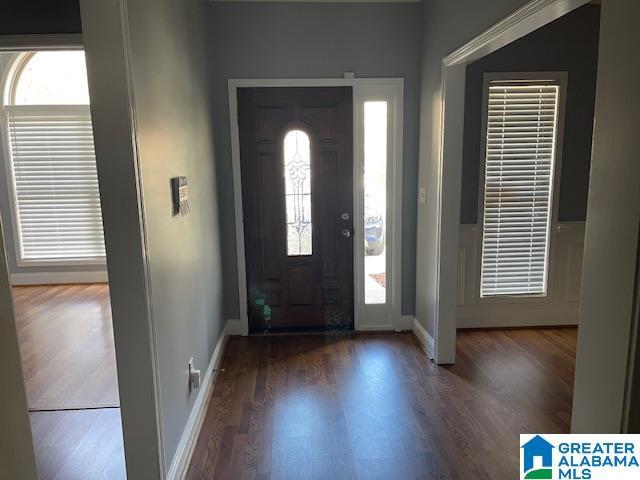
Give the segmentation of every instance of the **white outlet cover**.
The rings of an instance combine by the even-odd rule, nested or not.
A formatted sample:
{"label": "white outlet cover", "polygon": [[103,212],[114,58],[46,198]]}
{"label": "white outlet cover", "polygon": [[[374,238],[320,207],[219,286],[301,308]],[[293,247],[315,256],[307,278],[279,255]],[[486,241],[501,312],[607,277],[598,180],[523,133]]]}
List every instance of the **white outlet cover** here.
{"label": "white outlet cover", "polygon": [[420,187],[418,191],[418,199],[419,203],[424,204],[426,203],[426,190],[424,187]]}

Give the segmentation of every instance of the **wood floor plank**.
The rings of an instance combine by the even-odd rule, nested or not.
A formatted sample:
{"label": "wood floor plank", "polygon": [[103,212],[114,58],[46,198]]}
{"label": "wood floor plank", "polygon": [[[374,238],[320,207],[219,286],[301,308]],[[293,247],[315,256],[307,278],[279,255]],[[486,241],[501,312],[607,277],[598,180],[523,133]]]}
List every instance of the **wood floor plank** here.
{"label": "wood floor plank", "polygon": [[209,405],[187,474],[188,479],[307,479],[469,479],[516,478],[519,459],[518,434],[531,432],[560,433],[569,431],[575,359],[576,329],[533,329],[502,331],[461,331],[458,335],[458,363],[441,368],[428,361],[412,334],[347,334],[234,337],[229,342]]}
{"label": "wood floor plank", "polygon": [[119,402],[108,285],[102,284],[23,286],[13,288],[13,297],[16,314],[16,321],[29,407],[36,410],[47,410],[92,407],[87,410],[32,411],[30,415],[35,453],[41,480],[118,480],[126,478],[120,412],[119,408],[94,408],[105,406],[118,406]]}
{"label": "wood floor plank", "polygon": [[108,407],[117,407],[119,403],[113,334],[108,286],[104,284],[27,286],[13,287],[13,293],[17,327],[28,401],[31,410]]}
{"label": "wood floor plank", "polygon": [[85,410],[34,412],[30,413],[36,459],[38,466],[40,480],[122,480],[126,479],[120,412],[119,408]]}

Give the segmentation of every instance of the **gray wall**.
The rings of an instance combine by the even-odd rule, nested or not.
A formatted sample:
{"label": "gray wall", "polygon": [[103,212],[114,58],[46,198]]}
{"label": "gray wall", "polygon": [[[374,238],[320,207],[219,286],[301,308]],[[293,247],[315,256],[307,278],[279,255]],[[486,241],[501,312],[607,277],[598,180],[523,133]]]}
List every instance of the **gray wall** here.
{"label": "gray wall", "polygon": [[593,149],[590,178],[582,282],[580,326],[578,337],[572,417],[572,431],[579,433],[617,433],[621,430],[623,405],[629,362],[628,355],[637,277],[640,218],[640,164],[638,157],[640,142],[638,123],[640,112],[640,93],[637,87],[640,65],[638,20],[640,16],[640,1],[602,1]]}
{"label": "gray wall", "polygon": [[2,390],[0,397],[0,451],[0,479],[14,479],[37,480],[37,471],[28,413],[28,408],[23,376],[17,332],[15,323],[11,290],[7,265],[2,253],[4,246],[2,231],[0,227],[0,383]]}
{"label": "gray wall", "polygon": [[[212,139],[214,130],[210,121],[208,72],[206,66],[204,28],[204,0],[129,0],[133,88],[143,189],[148,262],[152,289],[152,306],[156,336],[165,460],[165,467],[169,467],[196,396],[189,393],[187,367],[189,359],[193,356],[195,367],[205,371],[210,361],[223,326],[221,264],[214,153]],[[174,216],[169,179],[180,175],[188,176],[191,214],[185,217]]]}
{"label": "gray wall", "polygon": [[437,201],[439,172],[437,147],[439,139],[442,61],[444,57],[520,7],[528,1],[524,0],[494,0],[490,2],[482,2],[481,8],[476,0],[428,0],[424,6],[424,27],[420,100],[420,109],[419,186],[426,189],[426,201],[418,207],[417,232],[416,277],[416,316],[430,334],[434,335],[434,321],[437,305],[438,277],[437,258],[433,254],[438,248],[436,225],[438,221],[437,214]]}
{"label": "gray wall", "polygon": [[629,390],[626,405],[626,428],[624,433],[640,434],[640,409],[636,406],[640,405],[640,281],[638,277],[640,274],[640,246],[639,244],[636,271],[635,304],[634,309],[635,313],[635,317],[633,318],[632,337],[630,361],[630,370],[628,380],[629,383],[628,388]]}
{"label": "gray wall", "polygon": [[[14,229],[13,222],[15,221],[13,209],[13,198],[8,189],[10,171],[8,165],[9,161],[6,157],[7,148],[4,144],[4,137],[0,135],[0,217],[3,221],[4,228],[5,244],[9,269],[11,274],[74,272],[102,272],[106,271],[106,265],[87,265],[65,266],[39,266],[35,267],[25,266],[18,266],[17,261],[17,246],[18,238],[14,238]],[[14,53],[0,53],[0,88],[4,88],[4,84],[1,79],[4,79],[5,70],[9,67],[10,63],[14,57]]]}
{"label": "gray wall", "polygon": [[467,66],[466,79],[464,143],[461,202],[461,224],[477,224],[479,193],[479,173],[482,155],[481,148],[482,127],[483,73],[490,72],[568,71],[563,146],[559,194],[559,221],[584,221],[586,217],[587,197],[591,152],[597,64],[599,5],[585,5],[538,30]]}
{"label": "gray wall", "polygon": [[[223,328],[221,262],[215,168],[205,37],[205,0],[127,0],[125,13],[119,10],[119,1],[82,0],[82,23],[87,58],[99,178],[105,228],[118,372],[124,428],[125,452],[129,479],[155,479],[170,466],[197,396],[188,389],[188,360],[193,357],[195,367],[205,372]],[[188,176],[191,214],[183,217],[172,214],[170,178],[179,175]],[[156,429],[156,419],[161,423],[161,433]],[[158,445],[164,446],[160,459]]]}
{"label": "gray wall", "polygon": [[0,35],[37,34],[81,33],[81,28],[79,4],[78,0],[6,0],[0,6]]}
{"label": "gray wall", "polygon": [[239,318],[238,302],[234,210],[229,129],[227,78],[292,78],[341,77],[345,71],[354,71],[358,77],[401,77],[405,78],[403,204],[402,241],[402,314],[414,313],[415,283],[415,239],[418,115],[418,107],[422,21],[422,4],[359,4],[225,3],[211,2],[208,7],[208,22],[212,83],[214,122],[220,198],[225,289],[225,315],[229,318]]}

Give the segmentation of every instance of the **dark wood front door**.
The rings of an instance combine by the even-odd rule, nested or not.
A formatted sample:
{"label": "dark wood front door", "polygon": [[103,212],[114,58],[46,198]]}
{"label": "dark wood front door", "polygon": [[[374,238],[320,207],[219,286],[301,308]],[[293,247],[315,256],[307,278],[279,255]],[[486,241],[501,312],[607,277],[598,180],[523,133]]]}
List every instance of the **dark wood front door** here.
{"label": "dark wood front door", "polygon": [[249,325],[251,331],[306,328],[348,329],[353,327],[353,165],[352,89],[348,87],[317,88],[242,88],[238,90],[238,99]]}

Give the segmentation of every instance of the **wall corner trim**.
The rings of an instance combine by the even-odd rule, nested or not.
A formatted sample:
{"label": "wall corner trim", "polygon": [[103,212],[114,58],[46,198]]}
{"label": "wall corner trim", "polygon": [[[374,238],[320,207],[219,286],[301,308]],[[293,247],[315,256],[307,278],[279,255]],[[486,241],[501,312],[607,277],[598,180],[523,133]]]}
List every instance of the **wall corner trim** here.
{"label": "wall corner trim", "polygon": [[224,328],[220,335],[210,362],[205,373],[201,388],[198,393],[185,427],[179,441],[177,449],[166,476],[166,480],[180,480],[185,478],[192,454],[206,414],[208,402],[217,376],[216,372],[221,362],[227,341],[230,335],[237,335],[229,332],[237,330],[234,324],[236,321],[239,327],[239,320],[227,320]]}
{"label": "wall corner trim", "polygon": [[430,360],[434,360],[434,339],[420,323],[417,318],[413,317],[412,322],[412,331]]}
{"label": "wall corner trim", "polygon": [[414,315],[401,315],[400,319],[400,323],[396,329],[396,331],[400,332],[401,331],[408,331],[412,330],[413,326]]}
{"label": "wall corner trim", "polygon": [[229,336],[236,336],[243,335],[242,323],[240,319],[228,319],[226,322],[225,333]]}

